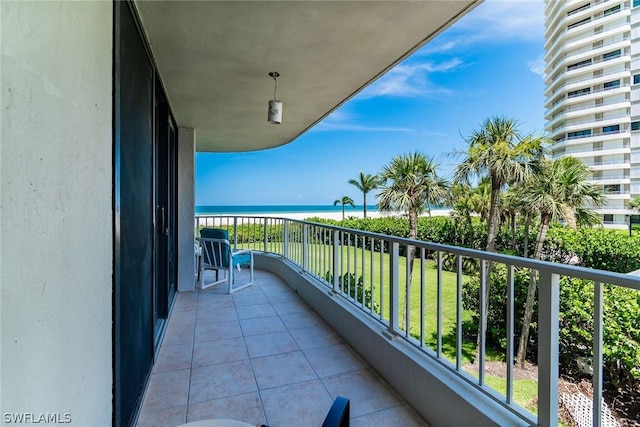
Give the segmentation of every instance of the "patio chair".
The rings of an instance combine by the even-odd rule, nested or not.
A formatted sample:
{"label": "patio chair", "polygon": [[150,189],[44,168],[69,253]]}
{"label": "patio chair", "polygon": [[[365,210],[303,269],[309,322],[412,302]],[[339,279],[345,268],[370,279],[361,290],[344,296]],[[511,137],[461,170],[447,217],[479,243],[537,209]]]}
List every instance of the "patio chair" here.
{"label": "patio chair", "polygon": [[332,405],[321,427],[349,427],[350,423],[350,400],[346,398],[341,396],[337,396]]}
{"label": "patio chair", "polygon": [[[249,250],[240,250],[232,251],[228,236],[228,232],[225,230],[206,228],[201,229],[201,237],[197,239],[199,241],[201,249],[201,256],[199,280],[201,290],[227,282],[229,294],[253,285],[254,277],[253,267],[254,267],[253,253]],[[234,286],[234,269],[241,271],[240,265],[249,265],[250,278],[249,282],[237,287]],[[204,285],[204,270],[216,270],[216,279],[212,284]],[[225,271],[226,277],[218,281],[218,271]]]}

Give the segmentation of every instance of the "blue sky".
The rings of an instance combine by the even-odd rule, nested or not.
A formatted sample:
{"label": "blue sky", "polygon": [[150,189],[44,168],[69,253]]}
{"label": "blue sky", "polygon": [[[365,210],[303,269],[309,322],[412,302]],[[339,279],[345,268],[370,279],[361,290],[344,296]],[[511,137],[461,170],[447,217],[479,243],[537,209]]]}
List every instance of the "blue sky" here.
{"label": "blue sky", "polygon": [[[394,156],[419,150],[436,159],[442,176],[450,177],[455,161],[445,154],[465,147],[464,139],[488,117],[503,116],[515,119],[520,123],[520,131],[542,135],[544,130],[544,86],[542,76],[544,65],[544,0],[487,0],[463,18],[340,108],[315,127],[291,143],[274,149],[245,153],[196,153],[196,205],[329,205],[344,195],[352,197],[357,204],[362,204],[362,194],[346,181],[357,176],[359,171],[375,174]],[[375,204],[375,199],[370,197],[367,204]],[[237,182],[247,182],[252,184],[239,186]]]}

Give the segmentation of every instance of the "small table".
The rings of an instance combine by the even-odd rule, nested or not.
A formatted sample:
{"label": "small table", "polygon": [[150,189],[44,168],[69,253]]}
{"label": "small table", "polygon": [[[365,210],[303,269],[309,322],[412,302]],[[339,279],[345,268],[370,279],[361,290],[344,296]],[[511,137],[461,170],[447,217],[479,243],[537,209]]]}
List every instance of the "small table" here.
{"label": "small table", "polygon": [[177,426],[178,427],[255,427],[255,426],[241,421],[226,419],[206,419],[208,420],[203,420],[191,422]]}

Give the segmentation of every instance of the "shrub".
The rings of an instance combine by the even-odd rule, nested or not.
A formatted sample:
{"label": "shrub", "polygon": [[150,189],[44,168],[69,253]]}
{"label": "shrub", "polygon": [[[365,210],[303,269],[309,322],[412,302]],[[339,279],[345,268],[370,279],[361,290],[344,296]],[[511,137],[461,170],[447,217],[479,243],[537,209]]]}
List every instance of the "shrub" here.
{"label": "shrub", "polygon": [[[371,290],[365,287],[363,283],[363,277],[359,276],[357,280],[356,277],[353,273],[346,273],[343,275],[338,277],[338,289],[342,292],[348,294],[350,298],[354,299],[356,303],[360,303],[364,302],[364,306],[368,308],[372,308],[372,297]],[[333,275],[328,270],[325,274],[325,280],[329,283],[333,284]],[[376,313],[380,313],[379,305],[374,302],[373,305],[373,309]],[[364,300],[363,299],[364,294]]]}
{"label": "shrub", "polygon": [[[603,305],[604,316],[603,345],[604,371],[609,381],[616,387],[628,386],[640,379],[640,291],[616,286],[605,285],[603,291],[604,300]],[[563,277],[561,281],[560,294],[560,354],[563,367],[570,368],[576,357],[592,357],[594,314],[594,287],[593,282],[579,279]]]}
{"label": "shrub", "polygon": [[640,236],[629,237],[614,230],[601,228],[573,230],[565,227],[554,227],[549,230],[549,236],[545,246],[545,258],[555,262],[568,262],[575,255],[579,260],[579,265],[592,268],[616,272],[625,273],[640,269]]}

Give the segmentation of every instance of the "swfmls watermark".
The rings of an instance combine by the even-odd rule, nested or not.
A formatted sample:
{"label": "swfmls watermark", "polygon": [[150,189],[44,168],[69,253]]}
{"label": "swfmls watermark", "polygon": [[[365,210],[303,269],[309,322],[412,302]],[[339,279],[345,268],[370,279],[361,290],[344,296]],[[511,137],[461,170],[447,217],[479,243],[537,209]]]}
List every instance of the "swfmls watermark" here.
{"label": "swfmls watermark", "polygon": [[3,415],[3,422],[6,424],[67,424],[72,422],[71,413],[49,412],[42,412],[38,413],[30,412],[5,412]]}

